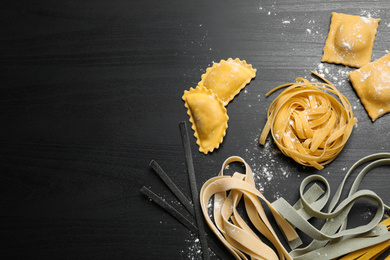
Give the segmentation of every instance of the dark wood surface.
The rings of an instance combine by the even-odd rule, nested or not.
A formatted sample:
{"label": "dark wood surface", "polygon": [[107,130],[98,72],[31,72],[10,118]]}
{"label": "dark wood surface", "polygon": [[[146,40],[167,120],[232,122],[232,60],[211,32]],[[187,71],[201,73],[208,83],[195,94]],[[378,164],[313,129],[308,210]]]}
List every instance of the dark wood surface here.
{"label": "dark wood surface", "polygon": [[[221,147],[210,155],[199,153],[192,132],[190,138],[198,186],[217,174],[224,160],[233,154],[243,157],[255,172],[256,185],[270,201],[283,197],[293,204],[298,197],[298,186],[305,176],[319,172],[329,180],[333,193],[350,166],[361,157],[377,152],[390,152],[390,116],[386,115],[372,123],[348,80],[347,73],[354,69],[334,64],[319,64],[329,27],[331,11],[381,18],[371,60],[383,57],[390,49],[390,5],[388,1],[166,1],[151,0],[139,1],[122,0],[104,1],[49,0],[23,1],[2,0],[0,4],[1,127],[0,132],[0,255],[7,259],[200,259],[200,245],[195,235],[139,192],[143,185],[151,189],[185,214],[184,210],[149,166],[150,160],[155,159],[189,198],[190,192],[178,122],[189,120],[181,97],[185,90],[196,86],[207,67],[228,57],[244,59],[257,69],[257,77],[228,105],[229,127]],[[312,79],[311,70],[321,71],[351,102],[358,121],[346,146],[337,159],[320,172],[299,165],[282,155],[269,138],[265,147],[258,146],[258,138],[266,120],[266,110],[276,95],[266,98],[265,93],[283,83],[293,82],[298,77]],[[388,167],[381,167],[364,179],[361,187],[372,189],[380,195],[386,204],[390,204]],[[363,201],[358,205],[351,223],[367,220],[374,209]]]}

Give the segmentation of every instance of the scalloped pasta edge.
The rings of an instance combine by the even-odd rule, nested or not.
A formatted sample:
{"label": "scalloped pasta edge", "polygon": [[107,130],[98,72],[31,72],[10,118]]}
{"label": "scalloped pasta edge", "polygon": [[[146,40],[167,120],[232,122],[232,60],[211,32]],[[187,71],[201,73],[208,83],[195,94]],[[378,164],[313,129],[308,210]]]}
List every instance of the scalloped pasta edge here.
{"label": "scalloped pasta edge", "polygon": [[251,73],[249,77],[240,85],[240,87],[235,90],[231,95],[229,99],[225,101],[221,101],[224,106],[227,106],[234,98],[246,85],[250,83],[252,79],[256,77],[256,75],[257,69],[254,69],[251,64],[247,64],[246,60],[241,60],[238,58],[232,59],[234,58],[228,58],[227,60],[221,59],[219,63],[214,63],[213,66],[207,68],[205,73],[201,75],[201,80],[198,84],[198,86],[205,87],[206,89],[208,88],[204,86],[204,82],[205,80],[212,70],[224,63],[228,63],[233,61],[238,63],[244,67],[244,68],[249,69]]}
{"label": "scalloped pasta edge", "polygon": [[[183,95],[182,98],[184,100],[185,104],[184,104],[187,110],[187,114],[190,116],[189,120],[191,124],[191,128],[194,132],[194,136],[197,140],[196,143],[199,147],[199,151],[204,153],[205,154],[213,152],[214,150],[219,148],[221,143],[223,142],[223,139],[226,135],[226,131],[228,127],[227,123],[229,118],[227,114],[227,111],[223,103],[213,91],[204,87],[198,85],[196,88],[190,88],[190,90],[189,91],[185,90]],[[217,141],[213,147],[206,147],[202,146],[202,145],[194,119],[186,98],[186,96],[191,92],[195,92],[193,91],[200,93],[200,92],[204,92],[208,93],[210,97],[212,97],[220,104],[222,109],[224,112],[224,118],[227,120],[224,120],[223,127],[223,132],[219,140]]]}

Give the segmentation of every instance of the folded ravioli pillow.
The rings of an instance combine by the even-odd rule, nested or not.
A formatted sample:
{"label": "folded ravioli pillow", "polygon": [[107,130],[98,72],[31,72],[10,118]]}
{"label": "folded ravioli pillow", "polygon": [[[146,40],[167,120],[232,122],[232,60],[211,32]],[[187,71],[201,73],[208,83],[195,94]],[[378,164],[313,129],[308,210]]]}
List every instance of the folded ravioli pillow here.
{"label": "folded ravioli pillow", "polygon": [[185,107],[187,108],[187,112],[190,117],[190,121],[192,125],[192,129],[195,131],[194,135],[197,139],[197,143],[199,147],[199,151],[206,154],[213,151],[214,149],[219,148],[220,142],[221,144],[226,133],[228,118],[225,108],[222,103],[212,91],[201,87],[194,88],[196,89],[191,88],[190,90],[185,92],[182,98],[185,102]]}
{"label": "folded ravioli pillow", "polygon": [[190,117],[190,121],[199,147],[199,151],[205,153],[212,152],[220,146],[226,133],[228,117],[225,107],[256,75],[256,70],[244,60],[230,58],[227,60],[222,60],[218,63],[214,63],[212,67],[207,68],[205,73],[201,76],[201,80],[195,89],[191,88],[189,91],[185,91],[182,98],[185,102],[185,106],[187,109],[187,113]]}
{"label": "folded ravioli pillow", "polygon": [[256,74],[256,69],[253,69],[251,64],[247,64],[245,60],[235,59],[230,58],[227,60],[222,60],[218,63],[214,63],[212,67],[207,68],[206,73],[202,75],[201,80],[198,84],[199,86],[204,87],[211,90],[215,93],[225,106],[247,85]]}
{"label": "folded ravioli pillow", "polygon": [[379,117],[389,112],[390,112],[390,53],[381,58],[362,67],[350,73],[349,76],[351,82],[365,109],[372,120],[375,121]]}
{"label": "folded ravioli pillow", "polygon": [[378,25],[380,19],[369,18],[333,12],[332,15],[330,27],[327,39],[325,43],[322,60],[322,62],[334,63],[359,68],[367,64],[371,61],[372,51]]}

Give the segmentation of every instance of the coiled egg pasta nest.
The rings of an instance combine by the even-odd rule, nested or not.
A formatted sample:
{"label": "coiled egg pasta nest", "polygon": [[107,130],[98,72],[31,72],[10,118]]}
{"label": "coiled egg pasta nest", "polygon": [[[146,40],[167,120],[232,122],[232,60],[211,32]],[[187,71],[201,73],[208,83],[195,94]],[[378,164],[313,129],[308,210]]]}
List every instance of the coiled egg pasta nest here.
{"label": "coiled egg pasta nest", "polygon": [[[314,167],[319,170],[323,169],[325,165],[333,161],[342,150],[350,136],[357,119],[353,116],[353,112],[350,103],[345,96],[340,93],[335,86],[314,72],[313,73],[325,82],[310,82],[303,78],[297,78],[295,83],[290,83],[279,86],[267,93],[267,96],[282,88],[286,88],[270,105],[267,115],[267,121],[263,129],[259,142],[263,146],[270,131],[276,144],[283,154],[290,157],[297,162],[303,165]],[[339,101],[334,97],[335,95]]]}

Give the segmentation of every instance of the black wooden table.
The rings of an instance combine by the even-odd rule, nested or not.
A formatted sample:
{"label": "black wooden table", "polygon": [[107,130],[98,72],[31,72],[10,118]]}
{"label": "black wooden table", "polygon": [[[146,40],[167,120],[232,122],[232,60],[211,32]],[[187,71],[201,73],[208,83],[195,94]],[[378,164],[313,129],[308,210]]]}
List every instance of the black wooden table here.
{"label": "black wooden table", "polygon": [[[199,188],[208,179],[216,175],[225,159],[233,155],[242,156],[253,169],[257,186],[270,201],[283,197],[293,204],[297,200],[299,183],[309,174],[318,173],[326,177],[334,191],[351,165],[364,156],[378,152],[390,152],[390,115],[385,115],[372,123],[346,76],[353,68],[320,62],[332,11],[381,19],[373,50],[372,60],[382,57],[390,50],[390,3],[386,1],[202,1],[129,1],[124,0],[102,1],[50,0],[22,1],[3,0],[0,4],[1,123],[0,132],[0,255],[10,259],[201,259],[200,244],[196,236],[139,191],[144,185],[186,214],[171,193],[148,165],[154,159],[189,198],[190,192],[178,122],[186,121],[189,131],[195,171]],[[276,94],[266,98],[265,93],[277,86],[302,77],[312,80],[311,70],[321,73],[349,99],[358,122],[346,146],[337,159],[320,171],[299,165],[281,154],[269,137],[264,147],[257,142],[266,120],[266,112]],[[257,68],[257,76],[228,106],[229,126],[221,148],[206,156],[198,151],[181,97],[184,91],[196,86],[205,70],[214,63],[231,57],[243,59]],[[362,188],[372,189],[389,205],[388,167],[380,167],[363,180]],[[368,221],[374,210],[363,201],[356,206],[352,224]]]}

